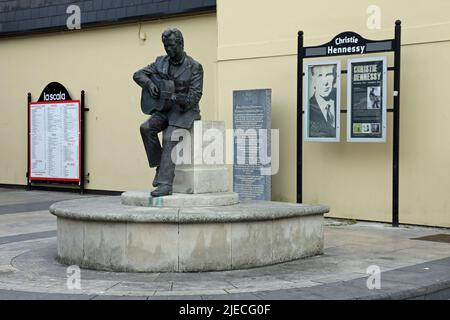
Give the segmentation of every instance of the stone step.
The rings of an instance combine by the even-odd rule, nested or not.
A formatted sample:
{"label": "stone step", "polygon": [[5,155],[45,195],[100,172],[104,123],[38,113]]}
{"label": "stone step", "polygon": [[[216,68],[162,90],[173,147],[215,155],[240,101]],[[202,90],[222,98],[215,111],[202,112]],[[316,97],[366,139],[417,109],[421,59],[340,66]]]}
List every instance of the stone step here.
{"label": "stone step", "polygon": [[150,191],[128,191],[121,194],[121,204],[131,206],[156,207],[168,207],[175,208],[198,207],[224,206],[236,204],[239,202],[239,197],[237,193],[231,192],[219,192],[211,193],[191,194],[175,193],[169,196],[156,197],[152,197]]}

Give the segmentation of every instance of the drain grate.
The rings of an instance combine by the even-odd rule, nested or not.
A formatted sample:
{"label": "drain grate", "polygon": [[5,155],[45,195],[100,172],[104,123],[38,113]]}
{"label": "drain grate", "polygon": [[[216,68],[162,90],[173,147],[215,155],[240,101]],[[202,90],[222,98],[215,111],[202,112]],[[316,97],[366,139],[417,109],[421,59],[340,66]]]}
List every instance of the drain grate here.
{"label": "drain grate", "polygon": [[437,234],[433,235],[415,238],[411,238],[411,240],[416,240],[429,241],[446,243],[450,243],[450,234]]}

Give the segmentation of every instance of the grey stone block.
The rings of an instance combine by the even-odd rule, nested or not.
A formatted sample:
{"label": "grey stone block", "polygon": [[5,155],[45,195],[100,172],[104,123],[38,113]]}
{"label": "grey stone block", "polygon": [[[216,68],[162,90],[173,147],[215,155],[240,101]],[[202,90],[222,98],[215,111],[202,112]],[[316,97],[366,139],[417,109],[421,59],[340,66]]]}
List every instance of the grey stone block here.
{"label": "grey stone block", "polygon": [[228,169],[224,166],[220,167],[216,166],[194,166],[189,167],[185,166],[175,169],[175,177],[173,187],[173,191],[179,193],[195,194],[224,192],[228,191]]}
{"label": "grey stone block", "polygon": [[58,256],[68,264],[70,264],[73,262],[78,262],[83,261],[84,257],[84,223],[81,221],[76,221],[68,219],[57,219],[57,250]]}
{"label": "grey stone block", "polygon": [[229,224],[218,224],[198,225],[182,224],[179,229],[179,271],[194,271],[217,270],[231,269],[232,260],[231,255],[231,228]]}
{"label": "grey stone block", "polygon": [[276,262],[282,261],[287,257],[292,260],[301,256],[302,250],[301,243],[300,241],[302,236],[300,226],[300,219],[294,218],[286,219],[273,222],[274,245],[273,256],[273,261]]}
{"label": "grey stone block", "polygon": [[232,256],[232,264],[233,268],[245,268],[252,267],[256,265],[268,265],[273,263],[273,242],[272,221],[262,221],[260,222],[254,222],[234,224],[231,225],[231,233],[233,253]]}
{"label": "grey stone block", "polygon": [[173,224],[168,225],[164,224],[128,224],[127,229],[127,245],[126,252],[128,269],[133,270],[138,269],[141,271],[148,271],[153,272],[157,271],[166,272],[174,272],[178,271],[178,226]]}
{"label": "grey stone block", "polygon": [[[176,166],[174,183],[173,184],[173,191],[180,193],[197,193],[220,192],[228,191],[228,186],[227,169],[225,163],[225,124],[221,121],[209,121],[201,120],[194,122],[192,129],[183,133],[183,140],[187,142],[183,146],[188,147],[188,141],[190,141],[190,156],[182,159],[176,159],[181,163]],[[187,160],[187,163],[182,162],[181,160]]]}
{"label": "grey stone block", "polygon": [[96,269],[125,271],[127,269],[126,244],[127,235],[126,230],[126,224],[119,224],[99,222],[91,222],[85,224],[84,245],[84,253],[82,265]]}

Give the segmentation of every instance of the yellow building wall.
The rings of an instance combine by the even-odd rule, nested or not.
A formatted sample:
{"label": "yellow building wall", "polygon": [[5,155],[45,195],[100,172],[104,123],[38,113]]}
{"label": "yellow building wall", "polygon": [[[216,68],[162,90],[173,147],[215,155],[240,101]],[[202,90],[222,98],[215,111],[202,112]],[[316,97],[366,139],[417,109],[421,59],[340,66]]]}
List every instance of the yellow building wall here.
{"label": "yellow building wall", "polygon": [[[232,90],[272,88],[272,129],[280,129],[280,170],[272,179],[272,199],[296,202],[296,62],[297,30],[305,31],[305,46],[318,45],[327,42],[339,32],[354,31],[370,39],[394,38],[394,21],[401,18],[403,27],[402,40],[400,170],[400,222],[404,223],[450,227],[450,124],[450,94],[448,78],[450,71],[450,2],[446,0],[422,1],[418,0],[380,1],[353,0],[333,1],[302,1],[290,0],[274,2],[269,0],[218,0],[218,118],[226,120],[227,127],[232,128]],[[390,222],[392,209],[392,114],[388,113],[387,143],[346,143],[346,114],[341,114],[341,143],[304,143],[304,163],[303,174],[304,202],[325,204],[331,207],[330,217],[336,217]],[[374,3],[381,8],[381,30],[369,30],[366,23],[369,16],[366,9]],[[341,107],[346,108],[346,77],[342,76]],[[392,108],[392,74],[388,81],[389,95],[388,106]],[[389,66],[393,65],[392,54],[388,54]],[[346,58],[342,57],[342,67],[346,70]]]}
{"label": "yellow building wall", "polygon": [[42,90],[49,82],[57,81],[65,85],[73,99],[79,99],[81,89],[86,91],[86,105],[90,110],[86,115],[86,172],[90,172],[90,181],[85,187],[89,189],[112,190],[145,189],[150,188],[154,173],[153,169],[149,169],[139,131],[139,126],[147,118],[140,110],[140,89],[132,79],[133,73],[140,68],[154,61],[157,56],[165,54],[161,39],[162,31],[168,27],[177,27],[183,32],[186,52],[201,63],[204,69],[204,95],[200,104],[203,119],[214,119],[216,114],[216,93],[217,23],[215,14],[160,20],[141,23],[141,32],[146,32],[147,40],[142,42],[138,36],[140,27],[138,23],[108,27],[4,39],[0,39],[0,184],[26,184],[26,165],[27,151],[26,128],[27,124],[26,97],[28,92],[32,93],[34,101],[38,99]]}

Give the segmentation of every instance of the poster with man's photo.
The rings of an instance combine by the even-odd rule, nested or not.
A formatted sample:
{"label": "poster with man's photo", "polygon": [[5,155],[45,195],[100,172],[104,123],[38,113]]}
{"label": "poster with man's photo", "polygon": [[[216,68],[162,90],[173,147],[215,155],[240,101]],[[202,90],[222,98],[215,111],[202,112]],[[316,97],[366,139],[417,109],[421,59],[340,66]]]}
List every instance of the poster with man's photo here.
{"label": "poster with man's photo", "polygon": [[347,141],[352,142],[386,142],[386,75],[387,71],[386,62],[386,57],[372,57],[361,59],[350,59],[348,62],[348,89],[347,126]]}
{"label": "poster with man's photo", "polygon": [[340,82],[341,68],[340,61],[323,61],[319,62],[312,62],[305,64],[305,87],[304,94],[305,122],[304,127],[305,131],[304,138],[305,141],[334,142],[338,142],[340,137]]}

